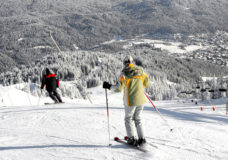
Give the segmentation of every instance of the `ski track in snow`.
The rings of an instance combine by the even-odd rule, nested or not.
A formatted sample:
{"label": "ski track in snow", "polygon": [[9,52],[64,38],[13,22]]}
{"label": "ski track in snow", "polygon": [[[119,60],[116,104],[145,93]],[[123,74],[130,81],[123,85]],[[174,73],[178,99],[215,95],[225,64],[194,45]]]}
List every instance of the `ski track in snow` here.
{"label": "ski track in snow", "polygon": [[[88,101],[80,100],[66,100],[66,104],[51,105],[27,105],[0,107],[0,160],[76,160],[140,160],[151,160],[149,159],[163,160],[228,160],[228,117],[224,115],[225,111],[225,103],[220,103],[214,102],[217,111],[212,111],[210,104],[202,103],[196,105],[188,100],[176,101],[156,101],[154,102],[164,118],[167,120],[169,126],[173,128],[172,133],[169,128],[153,108],[150,103],[145,104],[143,118],[149,153],[144,153],[113,141],[113,137],[117,136],[121,138],[125,137],[124,116],[124,111],[122,101],[122,95],[109,92],[108,95],[109,101],[110,123],[111,140],[112,146],[108,147],[108,137],[107,114],[104,90],[101,88],[95,88],[90,91],[93,104]],[[199,110],[202,105],[205,109],[203,111]],[[45,98],[40,102],[45,102]]]}

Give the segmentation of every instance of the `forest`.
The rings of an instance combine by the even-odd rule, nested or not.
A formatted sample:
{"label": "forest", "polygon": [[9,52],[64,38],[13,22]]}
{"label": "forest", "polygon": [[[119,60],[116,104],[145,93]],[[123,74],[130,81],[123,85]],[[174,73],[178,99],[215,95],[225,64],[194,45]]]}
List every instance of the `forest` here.
{"label": "forest", "polygon": [[[80,50],[72,52],[56,52],[46,56],[41,60],[37,60],[26,66],[22,64],[18,67],[13,68],[13,71],[4,72],[0,74],[0,83],[4,85],[4,86],[21,83],[34,83],[39,86],[42,75],[42,71],[47,67],[53,70],[60,80],[61,81],[73,81],[74,83],[73,87],[84,95],[85,95],[87,88],[95,87],[101,85],[104,81],[108,81],[112,84],[115,84],[119,82],[119,76],[123,67],[122,61],[126,55],[132,55],[135,64],[143,69],[145,73],[149,76],[152,83],[151,87],[146,91],[156,100],[167,99],[180,96],[180,93],[186,92],[191,93],[195,91],[196,86],[200,85],[202,81],[202,77],[221,77],[228,75],[228,71],[221,66],[198,60],[178,58],[173,57],[166,52],[155,50],[147,46],[140,45],[114,53],[101,52],[97,51],[86,51]],[[221,78],[216,84],[217,90],[224,82],[224,80]],[[208,81],[207,87],[212,88],[214,83]]]}

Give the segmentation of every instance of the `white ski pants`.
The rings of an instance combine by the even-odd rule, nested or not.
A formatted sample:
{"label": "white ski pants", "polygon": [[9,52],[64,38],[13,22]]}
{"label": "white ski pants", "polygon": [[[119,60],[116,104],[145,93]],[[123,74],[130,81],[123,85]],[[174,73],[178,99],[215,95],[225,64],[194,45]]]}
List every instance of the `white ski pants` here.
{"label": "white ski pants", "polygon": [[[125,124],[127,135],[128,137],[132,137],[133,136],[135,138],[145,138],[144,133],[144,131],[141,118],[142,113],[144,106],[129,106],[131,107],[125,106]],[[137,135],[136,137],[135,130],[137,131]]]}

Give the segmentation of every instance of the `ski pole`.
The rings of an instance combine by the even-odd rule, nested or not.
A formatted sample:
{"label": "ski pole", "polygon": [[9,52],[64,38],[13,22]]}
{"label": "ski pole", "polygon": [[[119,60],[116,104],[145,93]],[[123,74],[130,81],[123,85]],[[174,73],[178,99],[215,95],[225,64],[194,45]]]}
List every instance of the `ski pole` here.
{"label": "ski pole", "polygon": [[1,101],[4,106],[6,106],[6,104],[4,102],[4,98],[0,92],[1,99],[2,97]]}
{"label": "ski pole", "polygon": [[42,94],[42,90],[41,88],[40,97],[39,95],[38,105],[40,105],[40,101]]}
{"label": "ski pole", "polygon": [[162,115],[152,101],[146,93],[145,91],[144,93],[145,95],[152,105],[157,112],[161,118],[170,129],[170,131],[174,131],[173,130],[170,126],[167,121]]}
{"label": "ski pole", "polygon": [[27,95],[29,102],[30,106],[31,104],[32,106],[31,101],[29,96],[30,92],[30,83],[28,83],[29,91],[28,89]]}
{"label": "ski pole", "polygon": [[106,99],[107,113],[108,127],[108,132],[109,142],[109,146],[111,146],[110,139],[110,132],[109,119],[109,113],[108,102],[107,89],[105,89]]}
{"label": "ski pole", "polygon": [[93,103],[88,94],[85,92],[85,93],[91,104],[93,104]]}

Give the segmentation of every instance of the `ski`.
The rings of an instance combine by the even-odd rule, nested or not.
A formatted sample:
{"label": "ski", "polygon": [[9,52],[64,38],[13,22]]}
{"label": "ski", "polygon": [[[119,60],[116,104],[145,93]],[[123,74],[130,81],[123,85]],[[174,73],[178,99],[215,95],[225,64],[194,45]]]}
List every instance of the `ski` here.
{"label": "ski", "polygon": [[129,145],[126,140],[126,138],[125,136],[125,140],[123,140],[117,137],[114,137],[114,141],[124,144],[130,147],[138,150],[143,152],[147,152],[147,150],[139,146],[137,146]]}
{"label": "ski", "polygon": [[57,103],[51,103],[45,102],[44,105],[51,105],[55,104],[53,105],[59,104],[63,104],[65,102]]}

